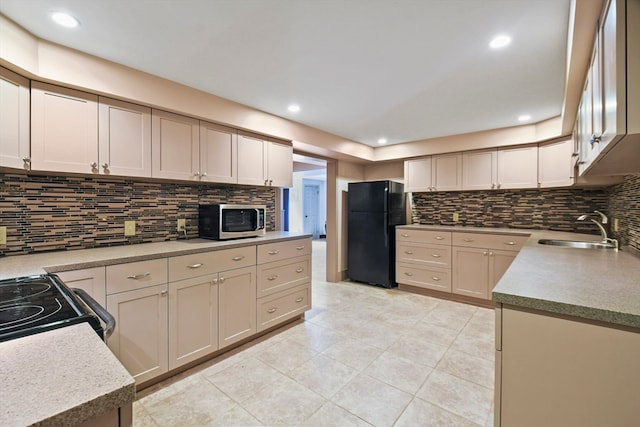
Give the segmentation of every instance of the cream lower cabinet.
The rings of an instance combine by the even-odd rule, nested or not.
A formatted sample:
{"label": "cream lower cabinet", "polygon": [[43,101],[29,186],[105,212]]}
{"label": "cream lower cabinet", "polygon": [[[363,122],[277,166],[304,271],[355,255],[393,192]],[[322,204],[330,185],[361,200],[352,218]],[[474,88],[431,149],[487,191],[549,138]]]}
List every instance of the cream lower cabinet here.
{"label": "cream lower cabinet", "polygon": [[258,331],[265,330],[282,322],[300,315],[311,308],[311,238],[288,241],[258,246],[258,263],[257,272],[258,276],[257,323]]}
{"label": "cream lower cabinet", "polygon": [[240,269],[232,270],[220,273],[218,278],[219,294],[219,347],[223,348],[253,335],[257,332],[256,323],[256,267],[247,267]]}
{"label": "cream lower cabinet", "polygon": [[169,369],[173,369],[218,350],[218,275],[214,274],[169,283],[169,305],[168,309],[169,329],[168,337],[169,341]]}
{"label": "cream lower cabinet", "polygon": [[613,325],[592,322],[581,319],[503,305],[496,309],[496,377],[495,425],[507,427],[569,426],[592,427],[608,426],[633,427],[640,425],[639,409],[640,397],[640,329],[617,328]]}
{"label": "cream lower cabinet", "polygon": [[78,288],[83,290],[86,292],[99,303],[102,307],[106,307],[106,292],[105,267],[97,267],[93,268],[54,273],[70,288]]}
{"label": "cream lower cabinet", "polygon": [[107,309],[116,319],[116,328],[106,343],[116,356],[138,383],[144,382],[168,371],[168,305],[167,258],[153,260],[106,266]]}
{"label": "cream lower cabinet", "polygon": [[452,262],[454,266],[453,271],[452,292],[458,294],[477,298],[490,299],[492,290],[513,261],[528,238],[523,236],[471,233],[461,233],[453,232],[452,237]]}
{"label": "cream lower cabinet", "polygon": [[451,232],[446,232],[423,230],[396,230],[396,283],[447,292],[451,292]]}

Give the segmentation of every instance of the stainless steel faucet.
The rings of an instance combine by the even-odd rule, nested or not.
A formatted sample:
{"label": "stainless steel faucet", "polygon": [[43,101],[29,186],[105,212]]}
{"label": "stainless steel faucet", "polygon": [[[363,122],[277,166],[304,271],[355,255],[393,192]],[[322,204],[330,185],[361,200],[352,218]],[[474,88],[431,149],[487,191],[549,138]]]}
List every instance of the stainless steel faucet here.
{"label": "stainless steel faucet", "polygon": [[[608,224],[608,217],[603,213],[595,209],[593,213],[580,215],[577,219],[579,221],[583,221],[588,219],[595,224],[599,229],[601,233],[601,243],[606,243],[613,244],[616,250],[618,249],[618,240],[614,239],[608,237],[607,232],[603,224]],[[600,222],[596,219],[590,217],[596,214],[600,216]]]}

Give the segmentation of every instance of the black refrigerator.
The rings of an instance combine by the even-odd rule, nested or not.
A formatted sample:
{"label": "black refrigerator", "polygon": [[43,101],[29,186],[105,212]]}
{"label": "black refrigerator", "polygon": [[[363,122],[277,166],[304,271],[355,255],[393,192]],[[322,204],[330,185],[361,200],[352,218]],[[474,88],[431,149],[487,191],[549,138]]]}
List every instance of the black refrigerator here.
{"label": "black refrigerator", "polygon": [[348,183],[348,220],[347,237],[348,241],[347,260],[348,276],[351,280],[389,288],[397,286],[395,279],[395,226],[406,224],[406,210],[404,189],[403,184],[391,181]]}

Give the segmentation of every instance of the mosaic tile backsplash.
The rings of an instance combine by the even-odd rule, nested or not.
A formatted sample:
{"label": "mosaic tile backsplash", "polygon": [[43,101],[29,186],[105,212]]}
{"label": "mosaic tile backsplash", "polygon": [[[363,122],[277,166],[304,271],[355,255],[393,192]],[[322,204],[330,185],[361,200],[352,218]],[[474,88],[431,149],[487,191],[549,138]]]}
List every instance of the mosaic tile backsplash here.
{"label": "mosaic tile backsplash", "polygon": [[[173,240],[184,237],[177,230],[177,218],[186,218],[188,238],[198,237],[198,205],[209,203],[248,203],[265,204],[267,208],[267,231],[275,229],[275,206],[276,188],[182,183],[153,183],[124,180],[116,181],[90,177],[31,176],[16,174],[0,174],[0,224],[7,227],[7,245],[0,248],[0,255],[15,255],[57,250],[79,249]],[[136,220],[136,236],[124,237],[124,220]]]}
{"label": "mosaic tile backsplash", "polygon": [[627,245],[633,248],[640,253],[640,175],[626,176],[624,182],[611,188],[608,194],[608,203],[607,212],[611,218],[619,218],[618,232],[613,232],[614,237],[618,239],[622,245]]}

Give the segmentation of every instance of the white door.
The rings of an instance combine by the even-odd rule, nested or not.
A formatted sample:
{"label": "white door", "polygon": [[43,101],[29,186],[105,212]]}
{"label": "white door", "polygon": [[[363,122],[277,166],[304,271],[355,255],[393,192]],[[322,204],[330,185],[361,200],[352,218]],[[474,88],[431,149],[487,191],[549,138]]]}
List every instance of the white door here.
{"label": "white door", "polygon": [[303,203],[303,232],[313,234],[314,239],[319,237],[318,217],[319,209],[319,186],[304,184]]}

